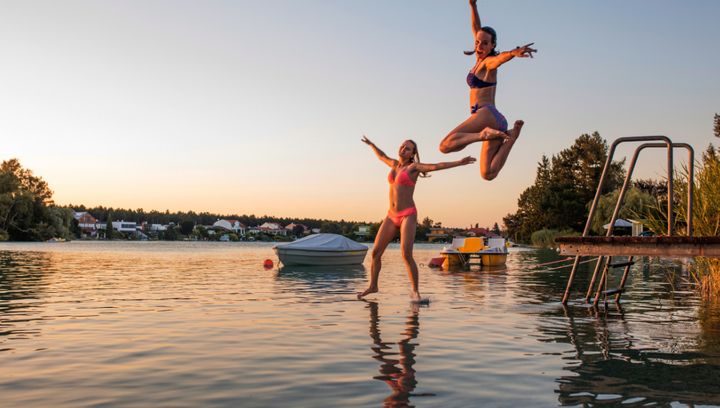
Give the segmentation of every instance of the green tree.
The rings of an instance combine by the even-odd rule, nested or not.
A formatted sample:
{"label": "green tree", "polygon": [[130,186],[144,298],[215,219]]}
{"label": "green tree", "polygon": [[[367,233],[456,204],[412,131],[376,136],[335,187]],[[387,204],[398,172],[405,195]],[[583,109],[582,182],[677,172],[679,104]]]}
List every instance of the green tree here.
{"label": "green tree", "polygon": [[180,224],[180,230],[181,234],[186,235],[186,236],[191,234],[196,224],[192,221],[182,221]]}
{"label": "green tree", "polygon": [[[627,189],[621,206],[618,218],[637,218],[644,219],[644,215],[645,211],[656,203],[655,197],[646,192],[634,187]],[[620,190],[619,189],[600,197],[591,225],[592,232],[597,235],[605,235],[606,231],[604,225],[609,223],[615,208],[619,196]]]}
{"label": "green tree", "polygon": [[209,234],[207,230],[204,226],[200,225],[196,225],[193,230],[192,232],[192,236],[198,239],[205,240],[209,239]]}
{"label": "green tree", "polygon": [[714,116],[714,134],[716,137],[720,137],[720,115],[716,114]]}
{"label": "green tree", "polygon": [[52,207],[48,208],[48,219],[45,230],[41,232],[42,238],[46,240],[52,238],[72,239],[74,235],[72,231],[73,225],[76,224],[73,215],[73,211],[67,208],[56,207]]}
{"label": "green tree", "polygon": [[113,226],[112,221],[112,213],[107,213],[106,227],[105,231],[105,235],[106,239],[113,239],[115,235]]}
{"label": "green tree", "polygon": [[549,206],[552,192],[550,188],[551,184],[551,164],[547,156],[543,155],[538,165],[534,184],[522,192],[518,200],[518,211],[514,214],[510,214],[503,219],[507,233],[517,241],[527,242],[533,232],[541,229],[548,224],[547,215],[545,211]]}
{"label": "green tree", "polygon": [[292,234],[297,237],[300,237],[304,235],[305,229],[303,225],[297,224],[292,228]]}
{"label": "green tree", "polygon": [[325,221],[320,225],[321,232],[326,233],[342,234],[342,228],[340,224],[335,222]]}
{"label": "green tree", "polygon": [[170,241],[175,241],[179,239],[180,235],[178,229],[175,225],[170,225],[165,231],[164,230],[160,236],[160,239]]}
{"label": "green tree", "polygon": [[426,217],[417,225],[415,237],[415,241],[427,241],[427,235],[430,231],[430,229],[434,224],[433,220],[428,217]]}
{"label": "green tree", "polygon": [[53,222],[48,207],[52,205],[52,193],[47,184],[42,178],[34,176],[31,170],[23,168],[18,159],[11,159],[0,163],[0,239],[5,238],[12,240],[42,240],[54,232],[50,227]]}

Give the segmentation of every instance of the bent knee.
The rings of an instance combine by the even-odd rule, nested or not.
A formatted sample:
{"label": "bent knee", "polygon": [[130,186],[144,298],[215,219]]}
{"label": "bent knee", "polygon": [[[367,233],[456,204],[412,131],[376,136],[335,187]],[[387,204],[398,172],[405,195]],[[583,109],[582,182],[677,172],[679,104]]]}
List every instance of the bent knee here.
{"label": "bent knee", "polygon": [[495,172],[481,171],[481,177],[486,180],[489,181],[490,181],[496,178],[498,174],[499,173]]}
{"label": "bent knee", "polygon": [[446,136],[441,142],[439,146],[440,153],[441,152],[445,154],[450,153],[456,151],[456,150],[453,145],[449,140],[450,139],[451,139],[454,134],[455,133],[451,133]]}

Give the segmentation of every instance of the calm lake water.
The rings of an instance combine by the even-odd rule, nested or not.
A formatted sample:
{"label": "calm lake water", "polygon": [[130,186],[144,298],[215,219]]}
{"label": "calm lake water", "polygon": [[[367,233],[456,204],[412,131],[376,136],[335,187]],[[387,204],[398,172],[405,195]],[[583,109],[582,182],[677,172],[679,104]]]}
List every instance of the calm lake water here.
{"label": "calm lake water", "polygon": [[[379,293],[369,302],[355,300],[354,293],[365,288],[369,265],[347,268],[262,268],[264,258],[276,259],[269,243],[72,242],[51,244],[0,244],[0,406],[27,407],[273,407],[406,406],[429,407],[675,406],[720,405],[720,308],[705,306],[692,292],[680,265],[648,258],[634,265],[622,303],[595,310],[577,300],[565,309],[560,303],[568,271],[543,264],[563,258],[551,251],[512,250],[505,270],[442,272],[425,266],[442,246],[417,244],[415,256],[420,266],[421,292],[432,299],[429,307],[413,307],[408,300],[408,282],[397,245],[385,254]],[[579,273],[573,298],[578,300],[591,272],[589,263]]]}

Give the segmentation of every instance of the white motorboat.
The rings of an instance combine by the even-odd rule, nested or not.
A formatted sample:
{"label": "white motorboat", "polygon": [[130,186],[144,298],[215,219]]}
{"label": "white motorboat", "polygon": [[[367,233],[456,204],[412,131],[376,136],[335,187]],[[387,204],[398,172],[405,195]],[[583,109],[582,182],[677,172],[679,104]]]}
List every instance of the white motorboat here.
{"label": "white motorboat", "polygon": [[345,265],[362,264],[369,247],[337,234],[322,233],[312,235],[289,243],[279,244],[273,247],[281,263],[285,265],[317,265],[321,266],[330,265]]}

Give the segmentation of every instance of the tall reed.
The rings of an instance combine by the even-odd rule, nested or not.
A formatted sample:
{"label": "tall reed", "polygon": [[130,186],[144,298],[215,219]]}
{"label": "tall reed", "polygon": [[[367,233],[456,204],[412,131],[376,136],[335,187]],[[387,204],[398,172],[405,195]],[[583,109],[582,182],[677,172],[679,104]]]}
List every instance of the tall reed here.
{"label": "tall reed", "polygon": [[[720,236],[720,154],[711,144],[703,154],[702,162],[697,164],[697,169],[695,173],[694,185],[693,212],[693,236]],[[690,269],[691,274],[698,284],[701,292],[707,299],[720,299],[720,259],[696,258]],[[688,212],[687,193],[689,188],[688,179],[689,169],[683,165],[678,171],[674,180],[674,190],[673,204],[675,211],[675,218],[674,227],[676,235],[687,235],[686,216]],[[659,197],[655,204],[647,208],[643,217],[647,227],[660,235],[667,230],[667,223],[666,204]]]}

